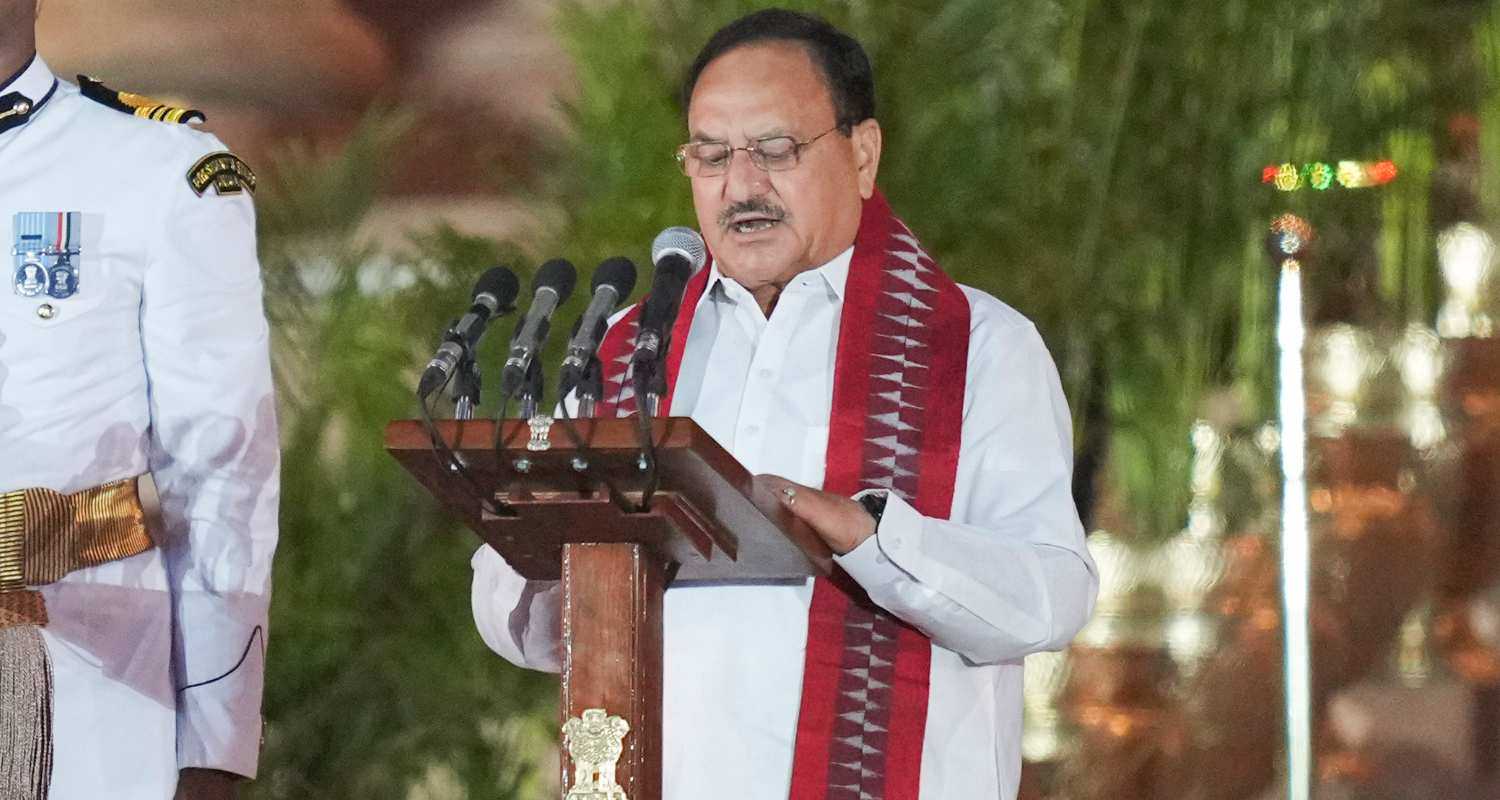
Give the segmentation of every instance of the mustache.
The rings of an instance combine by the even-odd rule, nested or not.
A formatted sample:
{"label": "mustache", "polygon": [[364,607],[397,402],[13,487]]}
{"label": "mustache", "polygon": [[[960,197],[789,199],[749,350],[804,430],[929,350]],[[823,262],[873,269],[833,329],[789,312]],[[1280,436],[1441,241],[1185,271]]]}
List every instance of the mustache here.
{"label": "mustache", "polygon": [[785,210],[763,199],[753,199],[735,203],[725,208],[718,216],[717,222],[721,229],[727,229],[734,217],[743,214],[754,214],[779,221],[784,220],[787,215]]}

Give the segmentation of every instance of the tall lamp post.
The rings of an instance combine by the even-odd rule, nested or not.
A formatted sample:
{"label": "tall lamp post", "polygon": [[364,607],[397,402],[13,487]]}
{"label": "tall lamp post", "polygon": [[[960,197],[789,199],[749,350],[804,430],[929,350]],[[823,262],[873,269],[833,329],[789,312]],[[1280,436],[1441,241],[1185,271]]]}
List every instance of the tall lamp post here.
{"label": "tall lamp post", "polygon": [[[1315,231],[1305,219],[1288,212],[1273,219],[1267,244],[1272,259],[1279,267],[1277,316],[1278,400],[1282,486],[1280,552],[1286,745],[1286,800],[1311,800],[1315,761],[1312,732],[1311,545],[1306,483],[1307,415],[1303,351],[1307,336],[1303,305],[1303,265]],[[1262,173],[1262,182],[1283,191],[1373,188],[1388,183],[1397,175],[1392,161],[1366,162],[1342,161],[1335,165],[1319,161],[1301,166],[1287,164],[1268,166]]]}

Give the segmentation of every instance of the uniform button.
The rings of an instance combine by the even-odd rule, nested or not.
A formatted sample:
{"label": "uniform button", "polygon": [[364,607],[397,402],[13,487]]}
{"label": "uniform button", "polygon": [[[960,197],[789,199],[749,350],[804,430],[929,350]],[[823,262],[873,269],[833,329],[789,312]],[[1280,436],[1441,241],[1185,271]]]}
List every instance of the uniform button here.
{"label": "uniform button", "polygon": [[760,379],[769,381],[773,379],[775,375],[774,371],[768,368],[762,369],[757,373]]}
{"label": "uniform button", "polygon": [[36,310],[38,317],[45,320],[52,319],[56,314],[56,310],[51,304],[43,303]]}
{"label": "uniform button", "polygon": [[760,431],[760,427],[757,425],[748,425],[744,430],[744,434],[748,436],[752,436],[757,435]]}

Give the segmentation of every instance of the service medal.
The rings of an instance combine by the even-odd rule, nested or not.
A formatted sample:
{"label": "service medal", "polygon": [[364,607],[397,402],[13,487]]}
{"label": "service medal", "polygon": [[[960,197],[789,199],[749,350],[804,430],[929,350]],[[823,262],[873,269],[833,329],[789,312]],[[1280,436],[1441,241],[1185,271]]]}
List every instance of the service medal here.
{"label": "service medal", "polygon": [[74,295],[79,290],[80,231],[82,214],[78,212],[19,212],[14,217],[15,238],[13,248],[15,264],[13,287],[16,294],[25,297],[34,297],[44,294],[55,299],[65,299]]}

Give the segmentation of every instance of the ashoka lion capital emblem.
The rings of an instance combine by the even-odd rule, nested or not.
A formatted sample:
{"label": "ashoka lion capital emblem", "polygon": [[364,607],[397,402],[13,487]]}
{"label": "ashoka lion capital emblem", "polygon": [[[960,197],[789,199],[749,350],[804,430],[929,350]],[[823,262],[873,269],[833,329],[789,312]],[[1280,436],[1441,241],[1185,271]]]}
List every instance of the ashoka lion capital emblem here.
{"label": "ashoka lion capital emblem", "polygon": [[628,800],[625,791],[616,781],[616,767],[623,750],[623,739],[630,727],[627,721],[621,717],[608,715],[604,709],[586,709],[580,717],[570,718],[563,727],[564,744],[574,764],[574,776],[573,785],[566,795],[566,800]]}

